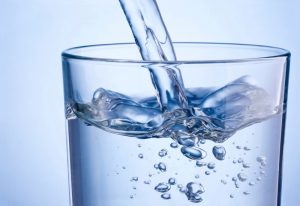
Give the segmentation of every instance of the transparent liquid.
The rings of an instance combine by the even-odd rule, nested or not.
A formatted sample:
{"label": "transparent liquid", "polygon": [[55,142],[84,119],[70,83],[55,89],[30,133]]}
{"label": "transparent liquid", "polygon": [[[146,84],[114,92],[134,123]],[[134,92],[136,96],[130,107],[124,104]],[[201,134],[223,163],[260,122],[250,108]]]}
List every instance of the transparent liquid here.
{"label": "transparent liquid", "polygon": [[[200,183],[205,191],[196,197],[201,198],[200,204],[213,206],[217,205],[256,206],[277,206],[279,168],[280,142],[281,127],[282,117],[278,115],[261,123],[250,126],[238,132],[222,144],[207,141],[200,146],[207,152],[206,158],[199,160],[192,160],[184,156],[181,152],[181,146],[169,138],[157,138],[141,139],[124,136],[105,131],[93,126],[88,126],[83,120],[76,118],[67,120],[67,128],[68,128],[73,206],[92,206],[155,205],[159,206],[172,205],[177,206],[197,204],[188,198],[189,194],[186,189],[187,184],[191,182]],[[223,146],[226,150],[225,160],[218,160],[213,154],[213,146]],[[154,189],[160,183],[168,184],[169,191],[165,191],[163,186],[161,192]],[[171,180],[172,184],[168,183],[170,178],[175,178],[175,185]],[[161,167],[159,163],[163,163],[166,168]]]}
{"label": "transparent liquid", "polygon": [[[220,88],[185,88],[179,66],[159,64],[148,64],[148,68],[156,93],[156,97],[150,95],[146,98],[133,98],[102,87],[95,91],[90,102],[70,102],[67,106],[67,120],[69,143],[72,196],[73,206],[166,205],[192,205],[196,203],[212,206],[218,205],[269,206],[277,206],[279,170],[280,142],[282,120],[281,105],[277,105],[263,88],[259,87],[251,77],[245,76],[228,83]],[[138,0],[119,0],[134,35],[137,45],[144,60],[176,60],[176,56],[168,33],[162,20],[155,0],[146,1]]]}

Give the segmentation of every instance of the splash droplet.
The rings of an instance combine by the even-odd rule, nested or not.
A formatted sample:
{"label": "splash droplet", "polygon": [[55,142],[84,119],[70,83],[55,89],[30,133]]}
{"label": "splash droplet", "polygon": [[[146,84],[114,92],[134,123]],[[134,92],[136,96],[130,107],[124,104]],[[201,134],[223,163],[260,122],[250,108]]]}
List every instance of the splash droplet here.
{"label": "splash droplet", "polygon": [[187,189],[187,191],[185,193],[189,201],[196,203],[198,203],[202,201],[203,200],[201,196],[200,195],[205,192],[204,187],[199,183],[192,182],[188,183],[186,187]]}

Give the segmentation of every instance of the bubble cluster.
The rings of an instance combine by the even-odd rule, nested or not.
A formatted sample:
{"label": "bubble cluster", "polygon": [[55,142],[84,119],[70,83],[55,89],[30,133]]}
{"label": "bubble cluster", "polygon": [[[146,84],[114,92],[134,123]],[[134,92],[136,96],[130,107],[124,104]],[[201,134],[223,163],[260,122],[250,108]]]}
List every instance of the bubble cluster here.
{"label": "bubble cluster", "polygon": [[196,203],[198,203],[202,201],[203,200],[201,196],[200,195],[205,192],[204,187],[203,188],[202,184],[194,182],[189,182],[191,183],[188,183],[186,187],[187,189],[185,193],[189,201]]}
{"label": "bubble cluster", "polygon": [[165,149],[161,149],[158,154],[160,157],[163,157],[167,155],[168,153],[169,152]]}

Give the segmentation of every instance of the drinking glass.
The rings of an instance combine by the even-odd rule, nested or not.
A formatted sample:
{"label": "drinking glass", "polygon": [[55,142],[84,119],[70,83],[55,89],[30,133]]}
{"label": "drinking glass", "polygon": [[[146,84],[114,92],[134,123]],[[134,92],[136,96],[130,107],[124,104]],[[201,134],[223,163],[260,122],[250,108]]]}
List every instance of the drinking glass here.
{"label": "drinking glass", "polygon": [[[284,49],[266,46],[223,43],[179,42],[173,44],[177,55],[177,61],[142,61],[138,49],[134,43],[103,44],[78,47],[66,50],[62,54],[65,108],[69,169],[70,202],[71,206],[164,206],[168,205],[177,206],[201,205],[212,206],[219,205],[242,206],[280,206],[283,144],[286,112],[290,53]],[[164,71],[179,69],[184,83],[184,91],[190,108],[162,113],[157,98],[157,89],[153,86],[150,69],[154,66]],[[201,118],[184,118],[187,114]],[[189,145],[190,141],[197,141],[195,145]],[[162,84],[169,79],[161,78]]]}

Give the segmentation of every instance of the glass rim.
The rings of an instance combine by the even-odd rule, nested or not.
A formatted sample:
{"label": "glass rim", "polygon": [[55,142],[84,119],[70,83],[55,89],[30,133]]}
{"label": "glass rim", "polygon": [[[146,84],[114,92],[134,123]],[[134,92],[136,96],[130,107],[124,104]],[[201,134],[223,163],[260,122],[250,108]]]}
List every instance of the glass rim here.
{"label": "glass rim", "polygon": [[145,64],[143,63],[150,64],[166,64],[164,65],[171,64],[197,64],[220,63],[237,63],[258,61],[269,60],[282,57],[290,57],[291,55],[290,51],[279,47],[255,44],[232,43],[212,42],[172,42],[176,45],[182,44],[201,45],[207,45],[224,46],[239,47],[263,49],[268,49],[276,52],[279,54],[269,55],[262,55],[255,57],[230,59],[230,58],[226,59],[202,60],[181,60],[171,61],[149,60],[136,60],[132,59],[110,58],[92,57],[84,55],[78,55],[71,52],[73,51],[90,47],[113,46],[136,45],[135,43],[129,42],[125,42],[121,43],[116,43],[96,44],[73,47],[65,50],[61,53],[62,58],[81,60],[97,61],[102,62],[126,63]]}

